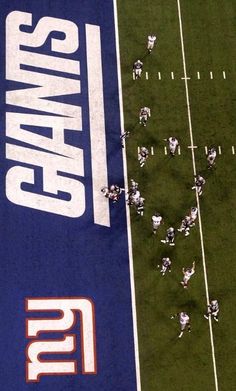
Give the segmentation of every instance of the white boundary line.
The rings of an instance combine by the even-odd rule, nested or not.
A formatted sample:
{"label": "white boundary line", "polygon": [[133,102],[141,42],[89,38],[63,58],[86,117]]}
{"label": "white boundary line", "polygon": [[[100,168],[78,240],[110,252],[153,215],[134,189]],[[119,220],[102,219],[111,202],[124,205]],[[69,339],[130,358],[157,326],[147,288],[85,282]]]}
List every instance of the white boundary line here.
{"label": "white boundary line", "polygon": [[[183,33],[182,20],[181,11],[180,0],[177,0],[179,23],[180,34],[182,53],[183,67],[184,71],[185,79],[184,77],[185,83],[185,88],[187,108],[188,116],[189,132],[192,148],[194,145],[193,138],[192,123],[190,105],[188,85],[187,76],[185,54],[185,50],[184,46]],[[205,289],[207,304],[209,306],[209,295],[207,275],[205,255],[202,225],[200,207],[199,196],[196,190],[196,198],[199,216],[199,226],[201,246],[202,258],[203,269],[204,271]],[[209,327],[211,346],[213,367],[214,373],[215,386],[215,390],[218,391],[218,381],[216,365],[215,354],[214,341],[212,327],[211,317],[209,317]],[[196,165],[194,148],[191,149],[192,156],[193,172],[196,176]]]}
{"label": "white boundary line", "polygon": [[[130,218],[130,213],[128,205],[126,204],[127,231],[128,237],[129,257],[130,279],[131,290],[132,308],[133,323],[134,343],[136,373],[137,391],[141,391],[140,367],[139,356],[138,336],[137,325],[136,300],[135,293],[134,270],[133,260],[132,243],[131,229]],[[119,43],[118,24],[117,5],[117,0],[113,0],[114,15],[115,35],[116,45],[117,67],[118,81],[119,97],[120,113],[121,135],[124,131],[124,125],[123,102],[122,90],[121,77],[120,60]],[[123,156],[124,176],[124,182],[125,188],[128,188],[127,163],[125,149],[124,147],[122,152]]]}

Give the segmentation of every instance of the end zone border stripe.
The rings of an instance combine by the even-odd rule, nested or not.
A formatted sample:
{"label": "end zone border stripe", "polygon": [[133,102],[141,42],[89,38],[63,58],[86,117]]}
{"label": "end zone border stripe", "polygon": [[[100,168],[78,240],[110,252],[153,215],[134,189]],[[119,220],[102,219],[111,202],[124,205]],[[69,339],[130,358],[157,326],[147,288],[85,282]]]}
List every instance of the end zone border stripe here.
{"label": "end zone border stripe", "polygon": [[[133,324],[134,342],[135,355],[136,373],[137,391],[141,391],[140,369],[139,356],[138,338],[137,325],[136,302],[135,292],[134,271],[133,261],[132,242],[131,232],[130,217],[130,213],[128,205],[126,203],[127,230],[128,238],[129,257],[130,277],[131,290],[132,306]],[[120,113],[121,133],[125,132],[124,131],[124,126],[123,103],[122,89],[121,78],[120,59],[119,44],[118,23],[117,6],[117,0],[113,0],[114,14],[115,33],[116,41],[117,69],[118,81],[119,95]],[[125,188],[129,188],[128,187],[127,164],[125,150],[122,151],[123,155],[124,175]]]}

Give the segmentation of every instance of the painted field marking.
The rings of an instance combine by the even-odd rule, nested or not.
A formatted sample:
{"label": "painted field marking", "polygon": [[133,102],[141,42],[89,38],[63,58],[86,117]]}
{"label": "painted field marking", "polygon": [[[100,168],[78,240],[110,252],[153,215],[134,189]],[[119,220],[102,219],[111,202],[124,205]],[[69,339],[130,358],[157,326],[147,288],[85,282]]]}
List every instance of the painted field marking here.
{"label": "painted field marking", "polygon": [[197,78],[200,79],[200,72],[198,70],[197,74]]}
{"label": "painted field marking", "polygon": [[213,73],[214,72],[210,71],[210,79],[213,79]]}
{"label": "painted field marking", "polygon": [[154,155],[154,149],[152,145],[151,148],[151,155]]}
{"label": "painted field marking", "polygon": [[132,75],[134,81],[135,79],[135,73],[133,71]]}
{"label": "painted field marking", "polygon": [[181,155],[181,151],[180,146],[178,146],[177,151],[178,151],[178,155]]}
{"label": "painted field marking", "polygon": [[[141,391],[140,367],[139,356],[139,348],[137,326],[136,296],[135,295],[134,269],[133,259],[132,244],[131,226],[130,219],[130,209],[126,202],[127,233],[128,237],[129,263],[131,292],[132,310],[133,325],[134,347],[135,361],[136,375],[137,391]],[[114,17],[115,33],[116,50],[117,62],[118,86],[119,93],[120,113],[121,134],[125,132],[124,125],[123,100],[122,91],[121,76],[121,72],[119,44],[118,18],[117,9],[117,0],[113,0]],[[124,175],[124,180],[125,188],[128,188],[127,162],[124,148],[122,152],[123,157]]]}
{"label": "painted field marking", "polygon": [[180,79],[187,81],[185,80],[190,80],[191,78],[186,75],[187,76],[185,76]]}
{"label": "painted field marking", "polygon": [[226,74],[224,70],[223,73],[223,78],[226,79]]}
{"label": "painted field marking", "polygon": [[158,79],[161,80],[161,74],[162,73],[158,72]]}
{"label": "painted field marking", "polygon": [[140,147],[138,145],[137,149],[138,155],[140,152]]}
{"label": "painted field marking", "polygon": [[167,155],[167,147],[165,145],[164,150],[165,155]]}
{"label": "painted field marking", "polygon": [[232,146],[232,153],[234,156],[235,152],[235,148],[236,147]]}
{"label": "painted field marking", "polygon": [[[189,94],[187,76],[184,43],[183,34],[182,19],[180,1],[181,0],[177,0],[179,24],[182,54],[183,66],[185,78],[185,93],[186,97],[187,109],[189,128],[189,134],[191,142],[191,146],[194,146],[192,124],[191,112],[190,105]],[[203,234],[202,225],[200,206],[199,195],[196,189],[196,198],[198,211],[200,239],[201,245],[203,272],[204,270],[205,291],[207,304],[208,306],[210,302],[209,299],[209,290],[208,285],[206,264]],[[215,390],[218,391],[218,379],[217,374],[215,354],[214,339],[213,334],[211,317],[209,315],[209,329],[211,345],[212,357],[214,375],[215,385]],[[194,148],[191,149],[192,155],[193,173],[195,177],[197,172],[196,167]]]}
{"label": "painted field marking", "polygon": [[174,72],[171,72],[171,79],[174,80]]}
{"label": "painted field marking", "polygon": [[105,197],[101,197],[101,192],[100,190],[102,186],[108,186],[108,177],[106,157],[104,153],[106,150],[105,123],[103,88],[103,73],[101,53],[101,45],[100,28],[97,26],[86,24],[87,59],[88,81],[88,90],[90,118],[90,132],[91,154],[93,158],[91,162],[92,168],[93,207],[94,209],[94,222],[108,227],[110,226],[109,200]]}
{"label": "painted field marking", "polygon": [[192,146],[188,146],[188,148],[192,149],[193,148],[198,148],[198,146],[190,145]]}
{"label": "painted field marking", "polygon": [[222,154],[221,147],[222,146],[218,146],[218,152],[220,156]]}
{"label": "painted field marking", "polygon": [[146,80],[148,80],[149,76],[147,71],[146,74]]}
{"label": "painted field marking", "polygon": [[205,146],[205,153],[207,156],[208,152],[208,148],[209,147]]}

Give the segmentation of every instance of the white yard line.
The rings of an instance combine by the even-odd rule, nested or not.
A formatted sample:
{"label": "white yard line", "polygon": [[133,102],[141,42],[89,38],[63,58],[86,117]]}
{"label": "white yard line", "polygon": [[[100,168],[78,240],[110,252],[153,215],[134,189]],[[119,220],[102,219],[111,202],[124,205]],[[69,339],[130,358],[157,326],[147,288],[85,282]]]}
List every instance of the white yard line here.
{"label": "white yard line", "polygon": [[[182,53],[183,67],[185,78],[184,77],[185,83],[185,88],[187,108],[189,129],[189,134],[191,142],[191,146],[194,147],[193,137],[192,124],[190,104],[189,95],[187,73],[186,68],[185,51],[183,35],[182,18],[181,11],[180,0],[177,0],[178,11],[179,23],[180,34],[181,44]],[[196,198],[199,215],[199,226],[201,247],[202,257],[202,262],[204,274],[205,287],[206,301],[209,306],[209,293],[207,276],[207,272],[205,256],[204,241],[203,236],[201,216],[199,197],[196,191]],[[218,381],[216,365],[215,353],[214,340],[212,326],[211,317],[209,317],[209,327],[211,346],[212,356],[213,370],[214,372],[215,390],[218,391]],[[193,173],[195,176],[197,172],[196,169],[196,165],[194,148],[191,148],[193,169]]]}
{"label": "white yard line", "polygon": [[150,79],[149,78],[148,72],[146,72],[146,80]]}
{"label": "white yard line", "polygon": [[158,79],[161,80],[161,74],[162,73],[158,72]]}
{"label": "white yard line", "polygon": [[151,148],[151,155],[154,155],[154,149],[152,145]]}
{"label": "white yard line", "polygon": [[174,72],[171,72],[171,79],[174,80]]}
{"label": "white yard line", "polygon": [[165,155],[167,155],[167,147],[165,145],[164,150]]}
{"label": "white yard line", "polygon": [[208,152],[208,148],[209,147],[205,146],[205,153],[207,156]]}
{"label": "white yard line", "polygon": [[214,72],[210,71],[210,79],[213,79],[213,73]]}
{"label": "white yard line", "polygon": [[200,72],[198,70],[197,74],[197,78],[200,79]]}
{"label": "white yard line", "polygon": [[220,156],[222,153],[221,146],[218,146],[218,152]]}
{"label": "white yard line", "polygon": [[[133,260],[132,243],[131,229],[130,218],[130,211],[128,206],[126,203],[127,232],[128,237],[129,257],[130,281],[131,289],[132,311],[133,323],[134,345],[135,357],[136,373],[137,391],[141,391],[140,367],[139,356],[139,350],[138,337],[137,324],[136,301],[135,293],[134,270]],[[117,5],[117,0],[113,0],[114,16],[115,32],[116,44],[117,66],[119,96],[120,114],[121,134],[124,133],[124,125],[123,102],[122,90],[121,77],[120,60],[119,41],[118,24]],[[125,188],[128,188],[127,162],[126,158],[125,147],[122,152],[123,152],[124,179]]]}
{"label": "white yard line", "polygon": [[226,74],[224,70],[223,73],[223,78],[226,79]]}
{"label": "white yard line", "polygon": [[235,148],[236,147],[232,146],[232,153],[234,156],[235,152]]}

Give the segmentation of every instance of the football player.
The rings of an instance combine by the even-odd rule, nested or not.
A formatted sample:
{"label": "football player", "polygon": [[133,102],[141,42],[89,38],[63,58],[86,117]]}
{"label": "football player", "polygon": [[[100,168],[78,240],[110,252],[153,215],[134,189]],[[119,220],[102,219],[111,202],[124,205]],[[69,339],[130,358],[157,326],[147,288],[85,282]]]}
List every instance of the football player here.
{"label": "football player", "polygon": [[195,225],[195,220],[196,220],[198,215],[198,211],[197,207],[191,207],[190,214],[190,227],[196,226]]}
{"label": "football player", "polygon": [[125,143],[125,139],[128,137],[129,137],[130,132],[128,131],[124,131],[126,132],[122,133],[120,137],[121,141],[122,148],[124,148]]}
{"label": "football player", "polygon": [[161,240],[162,243],[167,243],[171,246],[175,246],[174,239],[175,241],[175,231],[173,227],[171,227],[167,229],[167,233],[166,238],[165,240]]}
{"label": "football player", "polygon": [[178,140],[174,137],[169,137],[168,140],[170,155],[173,156],[174,156],[177,148],[179,144]]}
{"label": "football player", "polygon": [[154,35],[149,35],[147,39],[147,49],[149,53],[150,54],[154,47],[155,42],[156,40],[156,36]]}
{"label": "football player", "polygon": [[195,179],[195,186],[192,187],[192,189],[196,189],[197,192],[199,196],[201,196],[203,191],[202,189],[206,182],[204,178],[200,175],[198,175],[200,174],[196,175],[194,181]]}
{"label": "football player", "polygon": [[146,127],[148,119],[149,118],[151,117],[151,113],[150,108],[146,107],[144,107],[140,109],[139,116],[139,123]]}
{"label": "football player", "polygon": [[191,220],[190,216],[185,216],[185,217],[182,221],[180,228],[177,230],[180,232],[184,232],[185,236],[188,236],[190,233]]}
{"label": "football player", "polygon": [[[162,266],[160,271],[162,275],[163,277],[167,271],[171,272],[171,262],[170,258],[166,257],[162,258]],[[161,267],[160,266],[158,263],[157,268]]]}
{"label": "football player", "polygon": [[210,148],[208,151],[207,158],[208,164],[208,168],[211,169],[215,163],[216,155],[216,150],[213,146],[213,148]]}
{"label": "football player", "polygon": [[183,281],[181,281],[181,283],[186,290],[188,287],[188,283],[191,277],[195,272],[195,263],[194,261],[191,268],[182,268],[183,277]]}
{"label": "football player", "polygon": [[191,332],[190,319],[189,315],[185,312],[181,312],[176,314],[172,316],[171,315],[171,319],[178,317],[180,325],[180,333],[178,337],[181,338],[183,334],[183,333],[187,326],[188,332]]}
{"label": "football player", "polygon": [[139,199],[137,203],[135,204],[136,206],[137,214],[141,216],[143,216],[144,212],[144,206],[145,198],[141,197],[139,197]]}
{"label": "football player", "polygon": [[151,217],[152,223],[153,233],[156,234],[157,230],[161,224],[162,222],[163,224],[163,219],[161,215],[159,213],[155,213],[152,217],[152,219]]}
{"label": "football player", "polygon": [[142,78],[141,77],[142,72],[143,64],[140,60],[136,60],[138,61],[134,62],[133,67],[133,71],[136,81],[138,78]]}
{"label": "football player", "polygon": [[212,300],[208,306],[207,307],[207,314],[206,314],[203,316],[207,319],[209,319],[209,316],[213,316],[214,320],[218,322],[219,305],[217,300]]}
{"label": "football player", "polygon": [[138,160],[140,164],[140,167],[143,167],[149,155],[149,152],[147,148],[146,147],[142,147],[141,146],[140,151],[138,154]]}

